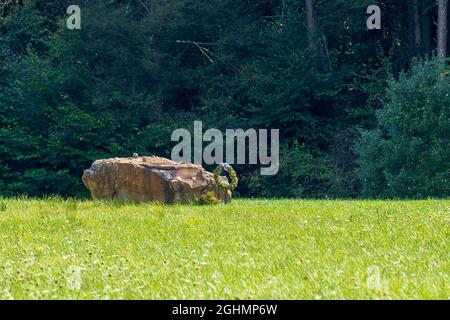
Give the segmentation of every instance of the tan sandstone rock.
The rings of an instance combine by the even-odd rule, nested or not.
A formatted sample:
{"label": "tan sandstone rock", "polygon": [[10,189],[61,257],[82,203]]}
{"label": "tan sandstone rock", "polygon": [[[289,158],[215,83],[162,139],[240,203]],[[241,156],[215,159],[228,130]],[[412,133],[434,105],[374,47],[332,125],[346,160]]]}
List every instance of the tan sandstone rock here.
{"label": "tan sandstone rock", "polygon": [[184,203],[192,203],[208,192],[212,192],[224,203],[231,201],[231,192],[219,188],[215,183],[213,174],[205,170],[201,165],[189,164],[181,164],[161,157],[140,157],[135,155],[131,158],[115,158],[95,161],[89,169],[84,171],[82,181],[90,191],[93,198],[103,200],[113,200],[141,202]]}

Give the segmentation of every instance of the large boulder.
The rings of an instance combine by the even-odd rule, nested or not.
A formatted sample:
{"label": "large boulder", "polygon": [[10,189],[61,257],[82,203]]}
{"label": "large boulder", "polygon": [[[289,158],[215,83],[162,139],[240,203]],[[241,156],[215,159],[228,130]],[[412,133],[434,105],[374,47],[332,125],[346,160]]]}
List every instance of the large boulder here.
{"label": "large boulder", "polygon": [[185,203],[192,203],[209,192],[213,192],[218,199],[225,203],[231,201],[231,192],[220,188],[216,185],[213,174],[206,171],[201,165],[178,163],[161,157],[140,157],[135,154],[132,158],[115,158],[95,161],[89,169],[84,171],[82,181],[90,191],[93,198],[103,200],[114,200],[140,202]]}

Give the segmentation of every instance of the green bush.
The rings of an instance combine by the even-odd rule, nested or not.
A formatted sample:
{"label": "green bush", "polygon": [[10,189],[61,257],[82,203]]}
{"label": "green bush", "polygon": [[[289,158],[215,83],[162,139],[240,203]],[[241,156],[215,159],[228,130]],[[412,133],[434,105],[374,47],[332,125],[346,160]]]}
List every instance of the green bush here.
{"label": "green bush", "polygon": [[290,147],[286,144],[281,147],[280,154],[280,168],[278,174],[274,176],[261,176],[259,170],[245,174],[242,178],[242,180],[249,190],[245,190],[246,194],[257,197],[302,197],[313,198],[334,197],[334,194],[329,193],[331,181],[333,174],[330,164],[322,154],[314,155],[302,144],[295,142]]}
{"label": "green bush", "polygon": [[200,205],[216,205],[220,203],[221,201],[216,198],[214,193],[212,192],[208,192],[200,197],[195,203],[195,204]]}
{"label": "green bush", "polygon": [[450,150],[449,146],[450,128],[450,81],[446,71],[445,63],[438,60],[433,60],[422,62],[414,62],[411,72],[401,74],[398,80],[389,81],[388,98],[385,105],[378,113],[379,128],[371,131],[363,131],[356,147],[356,151],[359,156],[358,162],[359,166],[358,174],[362,184],[362,195],[369,197],[406,197],[410,198],[427,197],[443,197],[450,196]]}

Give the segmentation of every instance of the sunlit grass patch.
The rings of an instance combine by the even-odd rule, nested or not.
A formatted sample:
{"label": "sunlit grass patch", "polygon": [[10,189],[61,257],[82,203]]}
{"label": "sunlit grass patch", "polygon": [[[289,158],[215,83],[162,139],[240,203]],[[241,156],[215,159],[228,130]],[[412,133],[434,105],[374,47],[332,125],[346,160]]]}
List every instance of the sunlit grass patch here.
{"label": "sunlit grass patch", "polygon": [[450,201],[359,201],[237,200],[226,206],[202,206],[116,203],[57,199],[23,199],[0,200],[0,299],[50,298],[99,299],[115,298],[122,299],[209,299],[216,298],[239,299],[397,299],[402,298],[447,299],[450,295],[449,233]]}

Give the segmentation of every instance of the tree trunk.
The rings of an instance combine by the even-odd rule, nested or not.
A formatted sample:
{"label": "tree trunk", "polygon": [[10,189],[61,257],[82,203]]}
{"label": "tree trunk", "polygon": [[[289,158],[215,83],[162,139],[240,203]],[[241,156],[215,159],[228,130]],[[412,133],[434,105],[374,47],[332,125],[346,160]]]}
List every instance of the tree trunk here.
{"label": "tree trunk", "polygon": [[437,33],[438,37],[437,50],[437,56],[444,59],[447,55],[447,37],[448,31],[447,22],[448,0],[437,0],[438,8],[438,12]]}
{"label": "tree trunk", "polygon": [[423,17],[422,30],[423,46],[425,54],[426,55],[430,57],[432,53],[433,48],[432,47],[432,38],[433,40],[432,31],[432,10],[434,6],[434,0],[431,3],[430,0],[424,0],[422,10],[423,8]]}
{"label": "tree trunk", "polygon": [[330,63],[327,50],[326,37],[322,34],[321,39],[317,30],[315,0],[305,0],[305,7],[307,19],[307,26],[310,39],[311,52],[312,51],[315,59],[318,63],[319,67],[325,72],[331,72],[331,61]]}
{"label": "tree trunk", "polygon": [[408,3],[408,36],[409,50],[411,54],[411,56],[415,56],[415,34],[414,15],[414,11],[413,0],[409,0]]}
{"label": "tree trunk", "polygon": [[422,48],[422,34],[420,16],[421,18],[420,11],[419,0],[413,0],[414,23],[415,46],[417,52],[420,52]]}
{"label": "tree trunk", "polygon": [[318,54],[317,36],[316,23],[316,17],[314,0],[305,0],[305,6],[307,18],[307,26],[310,38],[311,46],[314,50],[315,54]]}

